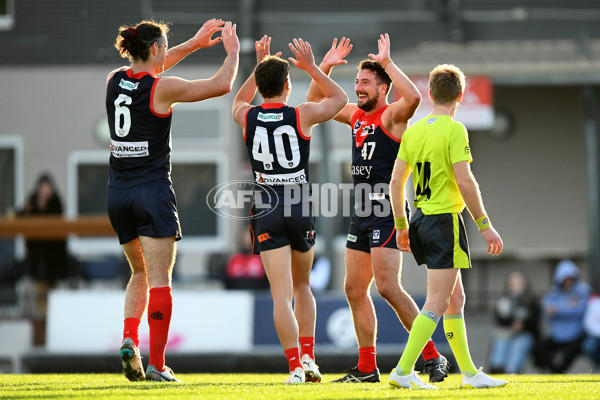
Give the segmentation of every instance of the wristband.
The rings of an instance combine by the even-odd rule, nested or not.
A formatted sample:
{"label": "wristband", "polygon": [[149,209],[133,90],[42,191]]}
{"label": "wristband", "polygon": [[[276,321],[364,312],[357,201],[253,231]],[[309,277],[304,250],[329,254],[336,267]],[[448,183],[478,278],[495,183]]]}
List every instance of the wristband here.
{"label": "wristband", "polygon": [[392,60],[390,58],[386,58],[380,62],[380,66],[381,65],[384,70],[388,64],[392,62]]}
{"label": "wristband", "polygon": [[404,217],[400,217],[398,218],[394,217],[395,226],[396,230],[402,230],[408,228],[407,219],[405,216]]}
{"label": "wristband", "polygon": [[481,231],[485,230],[491,226],[491,223],[488,217],[485,214],[480,217],[476,219],[475,220],[476,223],[480,231]]}

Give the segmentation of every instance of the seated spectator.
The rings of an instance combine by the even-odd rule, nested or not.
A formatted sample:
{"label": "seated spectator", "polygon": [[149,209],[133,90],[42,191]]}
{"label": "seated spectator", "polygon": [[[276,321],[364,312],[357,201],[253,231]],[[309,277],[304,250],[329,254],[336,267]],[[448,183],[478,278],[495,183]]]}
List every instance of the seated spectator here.
{"label": "seated spectator", "polygon": [[570,260],[563,260],[558,265],[555,271],[553,286],[543,299],[542,308],[543,317],[547,326],[548,334],[541,344],[540,352],[543,362],[543,366],[553,373],[566,373],[577,356],[581,354],[581,348],[585,335],[583,324],[583,317],[590,291],[589,285],[581,280],[579,268]]}
{"label": "seated spectator", "polygon": [[519,271],[513,271],[507,275],[504,292],[495,305],[495,316],[497,327],[497,332],[493,340],[490,355],[490,368],[492,373],[504,373],[515,374],[522,373],[524,365],[538,338],[539,332],[539,315],[540,309],[539,302],[532,292],[529,280],[525,274]]}
{"label": "seated spectator", "polygon": [[225,287],[228,289],[269,289],[269,284],[260,255],[252,253],[252,239],[249,227],[246,227],[241,230],[240,247],[238,251],[231,255],[227,262],[225,270]]}
{"label": "seated spectator", "polygon": [[596,368],[600,368],[600,277],[597,278],[594,291],[588,300],[586,310],[584,315],[583,324],[586,335],[583,345],[583,352],[589,356],[595,364]]}

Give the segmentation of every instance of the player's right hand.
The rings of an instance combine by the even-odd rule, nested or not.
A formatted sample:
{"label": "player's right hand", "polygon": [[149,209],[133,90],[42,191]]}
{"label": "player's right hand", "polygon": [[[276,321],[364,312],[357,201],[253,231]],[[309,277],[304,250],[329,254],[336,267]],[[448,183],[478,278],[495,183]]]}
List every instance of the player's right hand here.
{"label": "player's right hand", "polygon": [[500,236],[492,226],[480,232],[488,245],[488,254],[493,255],[498,255],[502,252],[503,248],[503,244],[502,240]]}
{"label": "player's right hand", "polygon": [[309,43],[300,38],[296,39],[297,38],[293,39],[293,43],[289,43],[289,46],[296,59],[289,57],[289,61],[295,66],[301,69],[306,70],[315,64],[314,58],[311,47]]}
{"label": "player's right hand", "polygon": [[332,46],[329,51],[325,55],[321,64],[329,67],[333,67],[339,65],[347,63],[347,60],[344,59],[350,52],[353,46],[350,42],[350,39],[343,37],[340,41],[338,46],[337,42],[337,38],[334,38]]}

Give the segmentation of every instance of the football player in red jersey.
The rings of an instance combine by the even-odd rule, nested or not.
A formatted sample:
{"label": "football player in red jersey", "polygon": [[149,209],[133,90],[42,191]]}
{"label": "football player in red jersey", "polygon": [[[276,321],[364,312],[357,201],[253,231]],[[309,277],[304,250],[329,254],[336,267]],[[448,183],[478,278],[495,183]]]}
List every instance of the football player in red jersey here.
{"label": "football player in red jersey", "polygon": [[[349,103],[334,119],[351,127],[353,136],[352,172],[355,189],[355,206],[346,246],[346,274],[344,288],[352,314],[359,350],[358,364],[337,382],[380,382],[380,376],[376,361],[377,318],[370,292],[371,284],[375,281],[378,292],[393,308],[404,327],[409,331],[419,311],[417,305],[401,285],[401,271],[402,255],[396,244],[394,221],[389,199],[389,183],[402,135],[420,103],[421,96],[416,86],[390,58],[390,40],[388,34],[381,34],[378,43],[378,52],[360,63],[355,81],[356,103]],[[448,364],[446,359],[437,352],[434,343],[430,340],[423,351],[426,369],[432,381],[442,381],[447,375]],[[335,66],[347,63],[345,59],[352,49],[349,38],[342,38],[338,45],[337,38],[319,66],[328,75]],[[307,96],[308,101],[319,101],[323,95],[313,81]],[[398,100],[390,104],[387,99],[392,83],[401,96]]]}
{"label": "football player in red jersey", "polygon": [[[237,72],[240,47],[235,24],[212,18],[204,24],[193,38],[175,47],[168,49],[168,25],[145,20],[134,26],[121,26],[115,45],[124,58],[128,58],[132,65],[113,70],[107,77],[106,105],[111,141],[110,168],[107,195],[107,204],[109,217],[129,262],[132,272],[125,294],[124,327],[123,342],[120,352],[125,376],[130,380],[177,381],[173,373],[165,364],[165,353],[172,311],[171,281],[176,251],[176,242],[181,236],[174,191],[170,180],[171,123],[173,106],[180,102],[195,102],[223,95],[230,91]],[[175,76],[161,77],[159,75],[196,50],[214,45],[222,41],[227,55],[220,70],[211,78],[189,81]],[[142,316],[147,311],[150,332],[150,347],[149,364],[145,375],[139,352],[139,327]],[[217,32],[221,32],[220,37],[212,38]]]}

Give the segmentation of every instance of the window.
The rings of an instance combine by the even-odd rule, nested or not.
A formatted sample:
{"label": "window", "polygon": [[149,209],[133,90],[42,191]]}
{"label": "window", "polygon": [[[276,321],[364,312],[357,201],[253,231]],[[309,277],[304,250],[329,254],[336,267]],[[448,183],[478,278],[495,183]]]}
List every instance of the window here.
{"label": "window", "polygon": [[[178,152],[174,151],[172,155],[172,180],[177,200],[177,204],[182,231],[185,240],[179,243],[180,248],[203,247],[211,248],[222,246],[225,242],[227,228],[225,222],[218,218],[206,205],[206,195],[217,183],[225,180],[225,165],[218,160],[227,160],[225,155],[215,152],[204,154],[199,151]],[[72,217],[80,215],[107,215],[106,202],[106,186],[108,179],[108,154],[104,151],[78,151],[71,154],[69,162],[68,195],[69,197],[67,214]],[[94,240],[97,246],[103,247],[102,243],[103,239],[87,239],[86,241]],[[115,241],[113,237],[110,241],[114,246]],[[78,243],[83,239],[77,239]]]}
{"label": "window", "polygon": [[14,25],[14,0],[0,0],[0,30],[11,30]]}
{"label": "window", "polygon": [[106,184],[108,180],[108,162],[99,162],[101,163],[79,164],[77,167],[77,214],[86,216],[99,215],[107,215],[106,204]]}
{"label": "window", "polygon": [[[3,218],[7,216],[14,215],[23,200],[24,196],[22,183],[23,181],[23,144],[21,138],[14,136],[0,135],[0,217]],[[24,256],[24,245],[22,239],[6,238],[0,237],[0,281],[3,277],[9,279],[5,274],[7,270],[16,259],[22,259]]]}
{"label": "window", "polygon": [[211,162],[197,163],[186,162],[182,163],[174,163],[172,170],[172,180],[177,199],[177,206],[179,214],[181,227],[184,236],[217,236],[217,215],[208,208],[206,204],[206,197],[211,189],[216,186],[217,165]]}
{"label": "window", "polygon": [[8,147],[4,148],[0,147],[0,214],[3,216],[13,212],[15,207],[15,149]]}
{"label": "window", "polygon": [[0,135],[0,217],[13,213],[23,200],[24,196],[23,185],[23,146],[22,139],[17,136]]}

